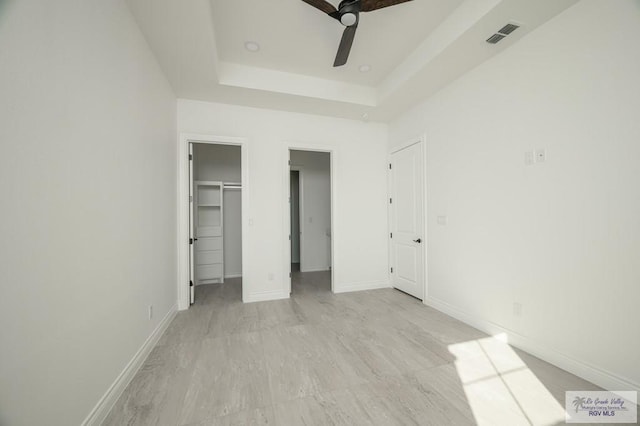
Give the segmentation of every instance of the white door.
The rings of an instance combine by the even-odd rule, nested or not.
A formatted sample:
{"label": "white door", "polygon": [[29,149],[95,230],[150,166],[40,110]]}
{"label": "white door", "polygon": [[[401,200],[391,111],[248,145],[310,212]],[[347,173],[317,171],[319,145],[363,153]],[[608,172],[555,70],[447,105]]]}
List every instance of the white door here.
{"label": "white door", "polygon": [[391,157],[391,197],[390,201],[391,219],[391,228],[390,243],[391,248],[392,286],[422,300],[424,296],[424,248],[425,244],[424,225],[424,211],[423,158],[422,143],[417,143],[393,153]]}
{"label": "white door", "polygon": [[189,245],[189,251],[190,273],[189,277],[190,293],[190,304],[193,304],[195,300],[195,268],[194,245],[195,236],[194,213],[194,187],[193,164],[193,144],[189,142]]}

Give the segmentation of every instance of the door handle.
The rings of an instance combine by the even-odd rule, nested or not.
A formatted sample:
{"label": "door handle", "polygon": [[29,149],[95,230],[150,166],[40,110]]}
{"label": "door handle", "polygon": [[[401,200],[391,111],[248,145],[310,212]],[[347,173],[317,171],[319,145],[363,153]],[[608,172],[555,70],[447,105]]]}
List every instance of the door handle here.
{"label": "door handle", "polygon": [[412,242],[421,243],[421,239],[419,238],[415,240],[412,240],[414,241]]}

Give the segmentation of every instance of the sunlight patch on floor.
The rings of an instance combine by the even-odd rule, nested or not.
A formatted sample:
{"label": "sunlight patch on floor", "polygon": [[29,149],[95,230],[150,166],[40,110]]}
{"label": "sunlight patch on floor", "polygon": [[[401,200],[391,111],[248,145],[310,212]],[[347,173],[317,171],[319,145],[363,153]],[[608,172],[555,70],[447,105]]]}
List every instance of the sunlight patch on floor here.
{"label": "sunlight patch on floor", "polygon": [[456,357],[455,366],[469,404],[478,425],[537,425],[554,425],[565,420],[565,412],[563,406],[556,400],[542,383],[508,344],[506,335],[502,334],[495,336],[449,345],[448,349]]}

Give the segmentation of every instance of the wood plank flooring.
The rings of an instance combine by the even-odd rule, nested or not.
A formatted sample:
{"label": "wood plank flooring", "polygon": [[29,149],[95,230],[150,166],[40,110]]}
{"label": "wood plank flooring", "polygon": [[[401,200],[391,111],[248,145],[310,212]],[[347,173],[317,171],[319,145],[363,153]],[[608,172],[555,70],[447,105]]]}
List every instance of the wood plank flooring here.
{"label": "wood plank flooring", "polygon": [[105,425],[508,425],[551,425],[564,423],[564,390],[597,390],[596,386],[503,343],[424,305],[419,301],[396,290],[386,289],[335,295],[330,292],[330,273],[294,273],[292,298],[288,300],[242,304],[240,279],[228,280],[225,284],[198,287],[196,304],[189,310],[179,313],[106,419]]}

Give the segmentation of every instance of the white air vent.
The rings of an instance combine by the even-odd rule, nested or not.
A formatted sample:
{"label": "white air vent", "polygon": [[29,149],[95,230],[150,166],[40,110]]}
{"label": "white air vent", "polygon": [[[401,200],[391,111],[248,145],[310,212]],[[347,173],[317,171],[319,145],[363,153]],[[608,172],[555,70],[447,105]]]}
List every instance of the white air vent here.
{"label": "white air vent", "polygon": [[485,41],[491,44],[495,44],[502,40],[508,35],[509,35],[518,28],[521,26],[513,23],[508,23]]}

